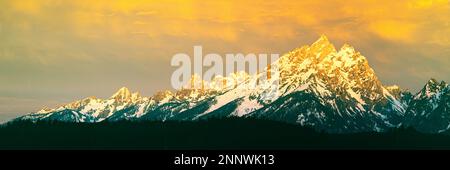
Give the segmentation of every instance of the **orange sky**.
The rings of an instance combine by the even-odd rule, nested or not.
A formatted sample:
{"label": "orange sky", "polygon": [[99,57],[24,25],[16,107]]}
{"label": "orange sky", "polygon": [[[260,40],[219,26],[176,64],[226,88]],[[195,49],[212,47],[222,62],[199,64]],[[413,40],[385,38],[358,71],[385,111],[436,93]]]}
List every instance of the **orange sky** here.
{"label": "orange sky", "polygon": [[[95,0],[16,0],[12,1],[0,1],[0,78],[0,114],[5,113],[30,111],[45,104],[51,105],[92,95],[106,97],[122,85],[140,91],[149,96],[156,90],[170,88],[170,76],[173,70],[170,66],[170,59],[176,53],[191,53],[193,45],[203,45],[205,52],[226,53],[230,52],[255,53],[284,53],[301,45],[309,44],[324,33],[338,47],[344,43],[349,43],[366,56],[377,74],[385,84],[398,84],[402,87],[417,90],[431,77],[449,81],[450,69],[450,9],[448,0],[401,0],[397,1],[385,0],[301,0],[271,1],[249,0],[216,0],[212,1],[198,0]],[[30,104],[30,108],[22,107]]]}
{"label": "orange sky", "polygon": [[235,1],[229,0],[202,1],[196,0],[163,0],[159,1],[131,0],[104,0],[92,1],[88,0],[68,1],[46,0],[18,0],[16,1],[2,2],[2,6],[8,8],[4,13],[4,18],[10,22],[15,22],[20,29],[27,30],[31,29],[33,20],[20,20],[28,17],[44,20],[49,23],[41,23],[49,28],[63,22],[71,26],[71,33],[84,38],[93,38],[104,35],[128,37],[133,34],[144,34],[151,38],[169,35],[196,39],[203,38],[215,38],[228,41],[236,41],[246,36],[241,33],[247,30],[270,37],[289,38],[296,35],[297,31],[292,25],[301,25],[313,30],[336,38],[348,40],[354,38],[355,32],[375,34],[385,39],[412,43],[425,40],[429,43],[434,43],[442,45],[449,45],[448,35],[449,31],[448,25],[450,12],[447,0],[419,0],[401,1],[360,0],[340,1],[336,0],[316,1],[268,1],[246,0]]}

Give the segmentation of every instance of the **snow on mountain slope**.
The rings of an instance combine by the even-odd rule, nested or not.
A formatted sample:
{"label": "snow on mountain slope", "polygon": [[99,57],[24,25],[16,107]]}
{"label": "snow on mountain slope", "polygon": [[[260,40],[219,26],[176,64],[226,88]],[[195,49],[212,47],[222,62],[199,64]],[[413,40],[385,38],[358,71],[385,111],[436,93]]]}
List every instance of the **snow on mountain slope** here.
{"label": "snow on mountain slope", "polygon": [[[356,128],[355,122],[364,120],[366,122],[373,122],[367,130],[379,130],[383,128],[400,125],[399,120],[404,113],[405,107],[389,91],[384,88],[369,65],[366,59],[351,46],[345,44],[338,52],[325,36],[323,36],[310,46],[305,46],[294,50],[283,56],[272,65],[279,69],[280,74],[266,81],[259,84],[254,88],[245,87],[258,82],[257,80],[265,76],[264,72],[257,75],[248,75],[241,73],[231,75],[246,80],[234,85],[234,88],[219,91],[200,107],[193,109],[189,114],[195,113],[194,119],[205,117],[247,116],[266,117],[271,114],[260,110],[269,107],[275,107],[279,111],[283,106],[274,106],[273,102],[280,99],[287,101],[291,100],[284,97],[296,92],[310,93],[315,99],[316,104],[320,104],[322,108],[327,108],[327,116],[332,120],[338,118],[351,117],[346,124],[338,124],[334,126],[348,126],[342,129],[362,130],[361,126]],[[303,122],[308,122],[308,118],[301,113],[293,112],[295,117],[282,117],[278,119],[290,122],[296,122],[300,117],[304,117]],[[176,111],[164,114],[172,116],[185,114]],[[208,82],[200,82],[205,86]],[[321,111],[314,108],[317,113]],[[272,95],[268,99],[267,95]]]}
{"label": "snow on mountain slope", "polygon": [[[142,113],[133,114],[132,116],[139,117],[154,101],[147,98],[143,98],[137,93],[131,93],[127,88],[123,87],[108,99],[98,99],[94,97],[90,97],[61,106],[55,109],[44,109],[40,111],[21,117],[21,119],[25,119],[46,120],[52,118],[52,120],[58,120],[58,114],[61,117],[72,117],[73,121],[78,122],[99,122],[104,120],[108,118],[117,113],[130,108],[135,108]],[[66,118],[61,118],[61,121],[66,121]],[[66,114],[73,115],[75,116],[66,116]],[[125,118],[126,116],[122,117]]]}
{"label": "snow on mountain slope", "polygon": [[[251,113],[251,116],[264,117],[271,115],[270,117],[291,122],[300,122],[316,126],[327,118],[331,120],[325,124],[334,126],[332,130],[350,131],[352,130],[359,131],[364,128],[356,122],[372,122],[369,127],[364,127],[365,130],[381,130],[381,127],[385,128],[399,125],[400,121],[405,109],[403,105],[384,88],[369,65],[365,57],[348,45],[344,45],[338,52],[324,35],[321,38],[310,46],[305,46],[297,49],[281,57],[277,63],[280,70],[280,91],[282,94],[280,99],[280,105],[271,104],[262,110]],[[307,111],[291,111],[287,113],[283,110],[294,110],[300,102],[305,105],[300,107],[314,107]],[[346,117],[345,121],[339,123],[333,120],[341,119]],[[297,96],[306,96],[305,101]],[[272,114],[275,112],[282,112],[285,114]],[[283,106],[291,106],[287,109]],[[291,95],[294,93],[298,95]]]}
{"label": "snow on mountain slope", "polygon": [[[334,132],[382,131],[390,127],[397,127],[402,125],[405,112],[411,97],[397,87],[385,87],[379,80],[374,71],[369,65],[367,59],[348,44],[343,45],[338,51],[326,36],[322,36],[311,45],[298,48],[282,56],[268,68],[256,75],[249,75],[244,72],[238,72],[226,77],[217,77],[211,82],[207,82],[194,75],[188,85],[183,89],[175,92],[165,91],[159,92],[150,98],[142,97],[137,93],[131,93],[127,88],[122,88],[108,99],[87,98],[55,109],[46,109],[21,117],[22,119],[35,120],[57,119],[80,122],[90,122],[126,120],[192,120],[231,116],[264,118],[300,124],[307,126],[313,126],[319,129]],[[265,81],[258,81],[268,77],[267,73],[272,72],[276,67],[279,72]]]}
{"label": "snow on mountain slope", "polygon": [[434,79],[430,79],[427,83],[422,90],[415,95],[411,101],[408,108],[406,112],[405,121],[406,125],[415,127],[416,129],[424,132],[428,132],[437,133],[446,131],[450,129],[450,87],[445,81],[439,82]]}

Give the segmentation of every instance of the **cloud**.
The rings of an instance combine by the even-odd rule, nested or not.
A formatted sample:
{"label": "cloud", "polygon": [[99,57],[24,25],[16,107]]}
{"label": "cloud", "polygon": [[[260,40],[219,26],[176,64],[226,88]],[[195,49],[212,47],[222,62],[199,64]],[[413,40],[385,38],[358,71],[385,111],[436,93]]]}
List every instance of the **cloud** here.
{"label": "cloud", "polygon": [[370,31],[374,32],[376,34],[384,39],[390,40],[393,41],[406,42],[410,42],[414,41],[416,36],[414,34],[417,28],[415,24],[407,22],[401,22],[393,20],[389,20],[385,21],[381,21],[373,22],[369,25]]}
{"label": "cloud", "polygon": [[[231,41],[248,38],[239,34],[239,30],[244,29],[248,31],[257,32],[264,36],[270,31],[279,38],[290,38],[296,34],[295,28],[302,27],[307,27],[319,34],[325,33],[332,37],[341,39],[348,38],[352,35],[372,33],[386,40],[413,43],[421,42],[426,39],[428,43],[448,44],[448,37],[442,35],[448,33],[449,12],[448,1],[417,0],[413,1],[360,1],[356,0],[346,1],[283,1],[271,2],[249,1],[199,1],[195,0],[181,1],[112,1],[102,0],[93,2],[84,0],[76,1],[57,1],[46,0],[40,1],[18,0],[4,3],[14,9],[8,14],[27,15],[23,18],[19,17],[11,22],[29,21],[28,16],[35,18],[49,18],[46,23],[50,26],[56,23],[67,23],[68,31],[83,38],[106,37],[122,38],[126,40],[130,32],[139,32],[146,31],[154,37],[174,36],[187,37],[194,39],[210,38]],[[152,23],[145,25],[132,24],[141,21]],[[51,12],[63,8],[67,9],[63,11]],[[25,26],[19,29],[25,30],[27,25],[21,25]],[[276,29],[288,26],[290,27],[286,29]],[[44,27],[47,25],[38,25]],[[383,5],[387,3],[391,5]]]}

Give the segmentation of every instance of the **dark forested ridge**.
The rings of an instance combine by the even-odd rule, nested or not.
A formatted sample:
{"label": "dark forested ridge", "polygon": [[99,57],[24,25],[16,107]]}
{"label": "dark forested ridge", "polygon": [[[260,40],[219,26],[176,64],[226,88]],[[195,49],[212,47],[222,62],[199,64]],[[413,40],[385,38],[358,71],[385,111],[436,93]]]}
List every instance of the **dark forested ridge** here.
{"label": "dark forested ridge", "polygon": [[372,132],[349,134],[331,134],[317,131],[310,128],[298,125],[266,120],[231,118],[233,119],[219,119],[190,122],[171,121],[165,122],[152,122],[148,121],[132,122],[125,121],[119,122],[85,123],[41,122],[17,121],[8,123],[0,128],[0,149],[270,149],[380,149],[450,149],[450,136],[445,134],[430,134],[420,133],[411,128],[400,128],[381,133]]}

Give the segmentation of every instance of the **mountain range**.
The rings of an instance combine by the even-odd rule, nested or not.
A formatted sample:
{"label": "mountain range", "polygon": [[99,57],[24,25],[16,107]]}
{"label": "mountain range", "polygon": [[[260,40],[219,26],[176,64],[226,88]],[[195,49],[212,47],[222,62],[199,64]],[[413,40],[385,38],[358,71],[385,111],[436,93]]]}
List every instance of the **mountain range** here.
{"label": "mountain range", "polygon": [[[431,79],[426,84],[420,91],[414,94],[397,86],[386,86],[381,83],[365,57],[351,46],[346,44],[337,50],[325,36],[321,36],[318,40],[311,45],[297,48],[288,53],[283,55],[271,65],[277,67],[280,74],[275,76],[251,89],[244,87],[250,83],[257,82],[265,73],[249,75],[244,72],[239,72],[232,74],[228,77],[216,77],[212,82],[205,82],[196,76],[192,77],[191,84],[198,83],[209,87],[200,89],[186,88],[174,92],[166,91],[157,92],[153,97],[143,97],[138,93],[133,93],[124,86],[108,99],[101,99],[90,97],[51,109],[47,108],[17,118],[11,121],[20,120],[41,121],[45,120],[69,122],[92,122],[131,120],[141,120],[164,121],[172,120],[191,121],[214,118],[235,117],[266,119],[309,126],[321,131],[333,133],[349,133],[375,131],[380,132],[403,126],[413,127],[422,132],[435,133],[445,132],[450,129],[450,86],[446,83]],[[227,83],[227,86],[217,87],[220,82],[236,82],[237,79],[245,81],[238,83]]]}

